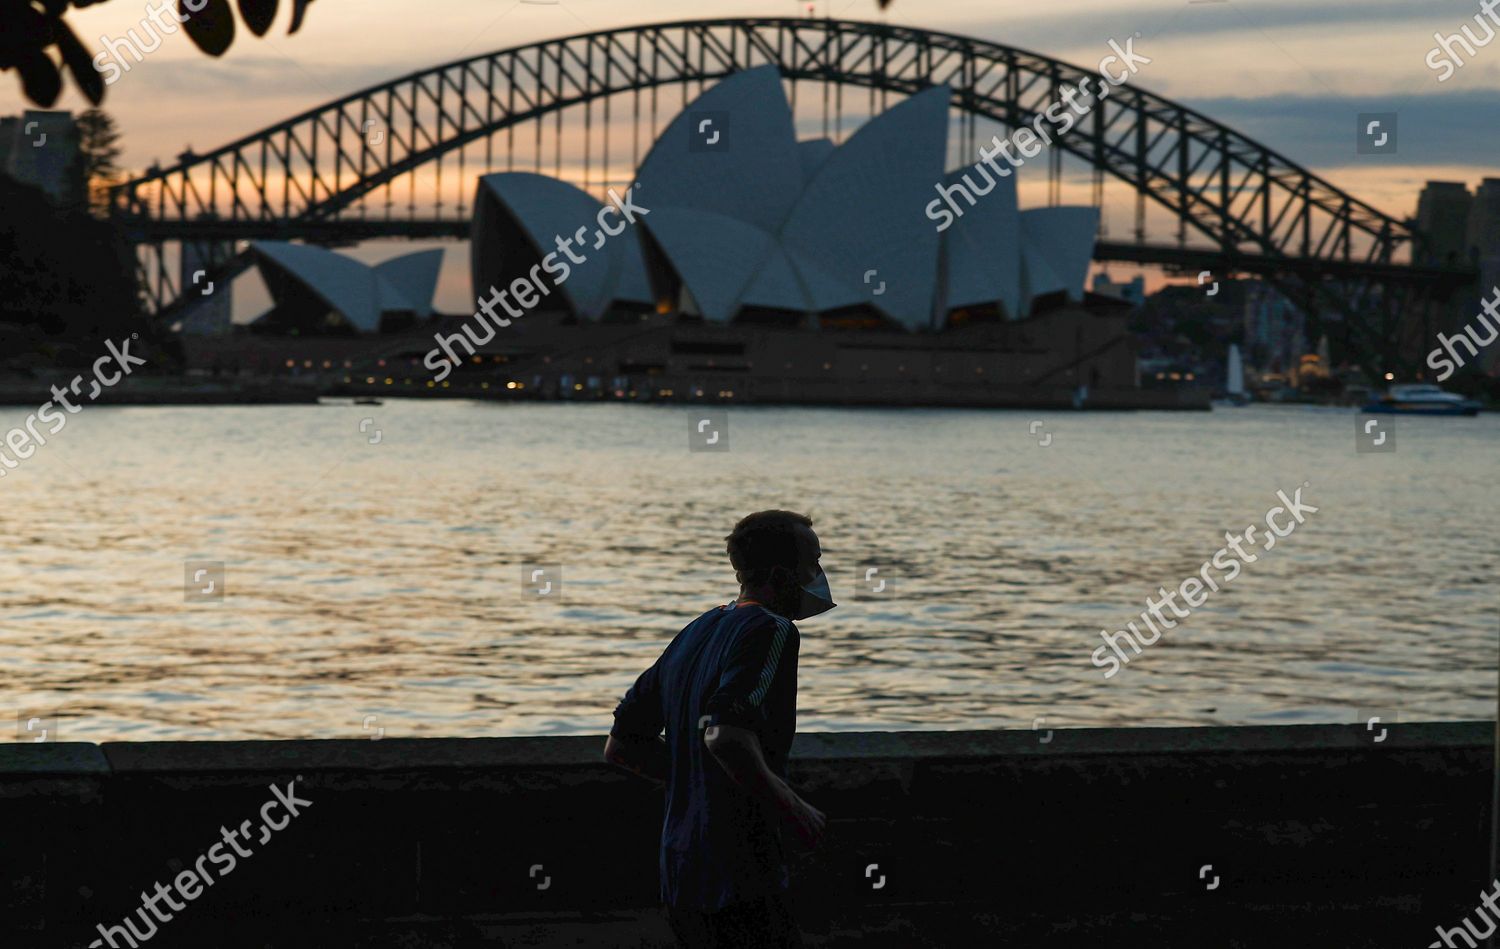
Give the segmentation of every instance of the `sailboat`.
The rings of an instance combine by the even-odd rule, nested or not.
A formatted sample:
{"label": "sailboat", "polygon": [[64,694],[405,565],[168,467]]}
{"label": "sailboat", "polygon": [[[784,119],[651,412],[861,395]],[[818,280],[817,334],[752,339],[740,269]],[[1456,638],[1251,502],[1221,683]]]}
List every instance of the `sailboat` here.
{"label": "sailboat", "polygon": [[1245,390],[1243,361],[1238,345],[1232,343],[1228,352],[1228,360],[1226,376],[1226,400],[1230,405],[1238,407],[1248,404],[1251,400]]}

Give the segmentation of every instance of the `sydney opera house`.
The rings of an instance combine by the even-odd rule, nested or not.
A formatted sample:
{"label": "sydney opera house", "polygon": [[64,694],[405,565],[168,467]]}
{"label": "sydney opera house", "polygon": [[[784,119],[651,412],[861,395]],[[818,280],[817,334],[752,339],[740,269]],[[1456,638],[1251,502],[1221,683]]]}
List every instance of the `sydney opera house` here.
{"label": "sydney opera house", "polygon": [[[1083,293],[1099,218],[1093,207],[1018,208],[1014,169],[994,164],[947,170],[950,89],[930,87],[873,117],[839,145],[825,138],[800,139],[775,67],[760,67],[726,77],[682,110],[653,144],[629,185],[603,201],[563,180],[527,172],[491,173],[478,180],[470,248],[474,297],[513,292],[502,311],[433,317],[436,252],[404,256],[372,268],[329,251],[289,244],[258,244],[254,255],[277,305],[254,326],[262,334],[296,335],[304,345],[331,333],[360,339],[347,383],[421,392],[434,389],[528,397],[890,404],[1135,406],[1164,398],[1137,388],[1135,354],[1121,303]],[[286,366],[320,365],[293,352]]]}
{"label": "sydney opera house", "polygon": [[429,319],[433,314],[432,301],[443,256],[439,249],[407,254],[372,267],[341,254],[314,246],[261,240],[250,246],[260,272],[276,304],[251,325],[253,330],[266,333],[315,332],[325,335],[352,335],[395,331]]}
{"label": "sydney opera house", "polygon": [[[1033,302],[1050,294],[1082,295],[1098,220],[1095,208],[1018,209],[1014,177],[971,168],[945,176],[949,89],[933,87],[872,118],[840,147],[824,138],[798,141],[775,67],[762,67],[733,75],[708,91],[668,125],[636,173],[635,202],[647,209],[640,222],[579,266],[561,288],[570,318],[597,321],[612,313],[652,309],[719,326],[744,321],[814,329],[853,325],[921,332],[943,331],[953,314],[985,309],[1011,321],[1029,314]],[[594,221],[601,203],[566,182],[526,172],[482,177],[472,247],[475,287],[504,286],[578,225]],[[935,199],[937,185],[964,175],[994,188],[970,204],[960,195],[966,213],[941,234],[926,209]]]}

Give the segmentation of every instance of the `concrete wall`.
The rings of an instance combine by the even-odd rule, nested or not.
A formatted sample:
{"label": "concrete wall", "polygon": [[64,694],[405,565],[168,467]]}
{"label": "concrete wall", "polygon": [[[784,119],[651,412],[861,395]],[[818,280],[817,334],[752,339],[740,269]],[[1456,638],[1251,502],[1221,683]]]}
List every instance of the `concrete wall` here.
{"label": "concrete wall", "polygon": [[[798,911],[809,946],[1151,945],[1156,946],[1423,946],[1473,912],[1486,879],[1493,723],[1393,725],[1384,740],[1357,726],[965,732],[802,734],[794,748],[793,781],[832,819],[826,848],[796,857]],[[0,946],[86,946],[99,937],[95,923],[119,924],[159,882],[168,887],[245,819],[258,826],[273,783],[313,803],[264,842],[255,830],[232,873],[207,862],[216,882],[164,922],[149,945],[195,947],[668,946],[671,938],[655,906],[660,792],[599,762],[602,738],[0,745]]]}

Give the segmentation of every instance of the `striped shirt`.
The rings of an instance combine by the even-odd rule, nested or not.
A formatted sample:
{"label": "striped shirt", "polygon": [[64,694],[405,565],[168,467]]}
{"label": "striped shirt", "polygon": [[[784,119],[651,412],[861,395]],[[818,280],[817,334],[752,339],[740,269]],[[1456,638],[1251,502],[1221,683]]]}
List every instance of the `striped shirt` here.
{"label": "striped shirt", "polygon": [[757,733],[769,768],[783,779],[796,721],[797,665],[800,637],[795,624],[757,604],[715,607],[685,627],[650,668],[642,673],[616,708],[612,734],[623,739],[654,738],[664,731],[670,757],[659,866],[662,899],[667,905],[709,911],[786,888],[789,880],[778,817],[732,781],[703,744],[704,729],[722,724],[743,727]]}

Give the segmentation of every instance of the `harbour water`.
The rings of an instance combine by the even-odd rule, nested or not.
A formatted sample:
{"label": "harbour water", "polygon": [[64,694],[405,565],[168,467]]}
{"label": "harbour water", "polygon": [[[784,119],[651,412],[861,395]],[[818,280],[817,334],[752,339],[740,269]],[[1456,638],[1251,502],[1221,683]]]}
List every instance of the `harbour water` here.
{"label": "harbour water", "polygon": [[[1352,722],[1365,709],[1411,721],[1492,717],[1499,608],[1491,589],[1500,551],[1492,492],[1500,419],[1397,419],[1395,452],[1356,453],[1354,413],[1341,409],[1261,405],[1203,415],[728,407],[727,451],[689,451],[690,409],[656,406],[390,401],[382,405],[88,408],[0,482],[9,554],[0,565],[0,673],[12,715],[55,715],[60,740],[394,737],[604,733],[616,699],[686,621],[735,593],[722,539],[738,515],[769,506],[805,510],[815,516],[838,609],[802,624],[799,728],[812,730],[1064,727]],[[1108,681],[1090,659],[1104,629],[1122,629],[1162,587],[1175,588],[1240,531],[1306,482],[1302,497],[1319,511]],[[222,599],[185,600],[186,562],[223,562]],[[526,564],[561,565],[560,587],[541,599],[522,580]],[[3,429],[24,421],[25,409],[4,409]]]}

